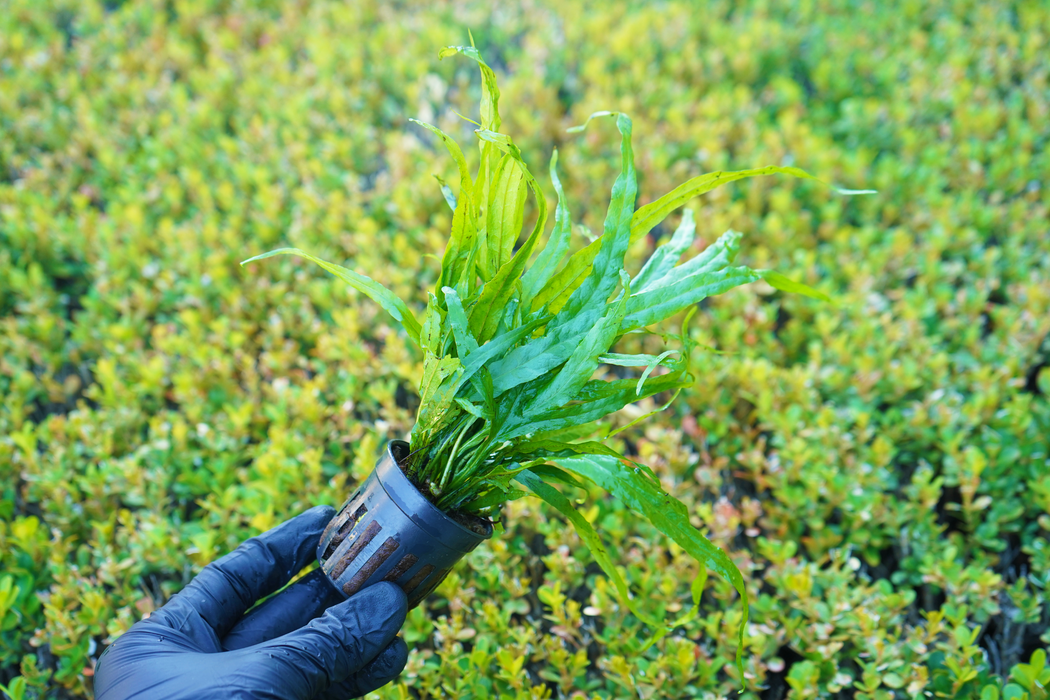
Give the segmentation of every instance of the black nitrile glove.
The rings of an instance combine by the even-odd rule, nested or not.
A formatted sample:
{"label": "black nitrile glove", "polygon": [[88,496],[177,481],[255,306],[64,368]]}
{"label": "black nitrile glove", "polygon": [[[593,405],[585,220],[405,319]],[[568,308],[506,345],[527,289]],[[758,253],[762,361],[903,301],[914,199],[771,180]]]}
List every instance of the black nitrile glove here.
{"label": "black nitrile glove", "polygon": [[139,622],[107,648],[98,661],[94,687],[96,700],[206,700],[251,699],[284,700],[343,699],[364,695],[396,678],[408,658],[406,644],[396,636],[407,614],[406,597],[399,587],[385,582],[369,587],[347,600],[316,570],[246,615],[245,611],[261,598],[282,587],[313,558],[322,531],[335,512],[331,507],[316,507],[259,536],[247,540],[233,552],[206,567],[190,584],[150,617]]}

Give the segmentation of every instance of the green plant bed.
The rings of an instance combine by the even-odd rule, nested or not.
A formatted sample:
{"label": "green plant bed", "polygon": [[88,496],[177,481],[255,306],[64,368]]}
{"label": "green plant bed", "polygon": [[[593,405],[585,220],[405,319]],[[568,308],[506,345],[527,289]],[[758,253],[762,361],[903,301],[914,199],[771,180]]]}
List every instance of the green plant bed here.
{"label": "green plant bed", "polygon": [[[482,156],[474,132],[482,83],[473,60],[435,60],[434,48],[461,41],[467,26],[499,79],[503,123],[550,205],[544,241],[558,215],[548,161],[556,148],[564,204],[573,215],[566,260],[603,232],[622,139],[611,116],[569,135],[597,109],[619,110],[632,118],[638,209],[699,174],[767,164],[799,167],[834,183],[876,188],[878,195],[842,198],[815,181],[782,176],[747,178],[693,199],[627,248],[623,264],[633,280],[690,211],[696,230],[689,260],[731,229],[743,232],[736,265],[778,270],[832,297],[831,303],[754,282],[704,300],[683,336],[677,316],[646,334],[624,334],[614,352],[666,357],[642,388],[687,361],[693,380],[666,409],[625,427],[665,404],[673,392],[647,397],[603,418],[609,448],[652,471],[695,527],[738,566],[749,599],[743,678],[735,664],[743,610],[738,592],[663,534],[637,511],[599,487],[554,486],[598,533],[648,624],[632,614],[566,517],[534,497],[511,501],[498,514],[503,532],[472,552],[409,618],[404,633],[413,649],[406,672],[378,698],[717,697],[773,698],[1036,697],[1040,650],[1050,644],[1050,483],[1045,436],[1050,432],[1050,238],[1050,118],[1045,61],[1050,8],[1044,3],[649,2],[411,3],[245,0],[142,1],[8,0],[0,12],[0,685],[26,683],[26,698],[90,698],[94,661],[106,646],[236,544],[319,502],[337,505],[368,475],[386,441],[408,437],[416,424],[424,354],[377,303],[296,256],[239,267],[246,254],[292,246],[367,274],[403,300],[422,323],[455,217],[432,174],[459,190],[458,168],[439,137],[406,119],[430,122],[462,145],[473,181]],[[701,600],[694,618],[645,649],[651,634],[691,611],[694,580]],[[637,381],[645,368],[606,366],[592,379]],[[536,198],[527,196],[522,243],[535,224]]]}

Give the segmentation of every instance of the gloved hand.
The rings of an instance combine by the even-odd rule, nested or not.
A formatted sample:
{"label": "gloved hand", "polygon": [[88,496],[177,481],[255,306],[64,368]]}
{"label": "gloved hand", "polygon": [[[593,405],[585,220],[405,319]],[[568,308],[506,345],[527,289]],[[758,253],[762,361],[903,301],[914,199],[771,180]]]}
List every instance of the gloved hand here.
{"label": "gloved hand", "polygon": [[385,582],[370,587],[345,600],[318,569],[245,615],[252,604],[282,587],[314,557],[320,534],[335,512],[331,507],[316,507],[249,541],[205,568],[187,587],[147,619],[138,622],[104,651],[97,666],[94,687],[96,700],[225,700],[230,699],[337,700],[364,695],[394,679],[407,663],[407,646],[396,635],[407,614],[406,596],[399,587]]}

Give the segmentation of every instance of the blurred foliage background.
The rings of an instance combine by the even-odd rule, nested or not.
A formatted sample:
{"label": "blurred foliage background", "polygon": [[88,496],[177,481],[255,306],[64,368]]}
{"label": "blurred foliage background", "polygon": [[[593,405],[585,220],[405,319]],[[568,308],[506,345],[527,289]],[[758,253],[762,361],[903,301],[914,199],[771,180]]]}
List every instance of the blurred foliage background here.
{"label": "blurred foliage background", "polygon": [[[693,202],[703,246],[730,226],[744,232],[744,263],[775,267],[836,297],[832,305],[752,285],[711,300],[693,322],[696,339],[720,352],[697,352],[698,382],[672,408],[623,434],[618,446],[650,466],[745,572],[753,602],[743,680],[731,665],[741,608],[730,587],[711,577],[699,619],[646,651],[638,621],[620,607],[573,531],[534,501],[511,506],[507,533],[472,554],[405,626],[412,653],[406,672],[379,697],[718,697],[746,684],[746,698],[1045,697],[1050,557],[1050,62],[1050,6],[1043,2],[865,1],[596,3],[579,0],[529,0],[523,3],[252,0],[0,0],[0,682],[35,698],[89,698],[95,660],[107,644],[239,541],[317,503],[338,504],[370,469],[383,442],[409,432],[421,359],[376,306],[309,265],[290,258],[239,268],[238,261],[281,244],[298,246],[372,276],[423,307],[451,221],[434,174],[456,181],[444,149],[407,118],[428,119],[469,144],[479,91],[476,64],[436,58],[440,46],[466,43],[468,27],[500,77],[504,125],[540,175],[556,145],[580,245],[600,226],[619,160],[611,124],[574,137],[564,130],[600,108],[627,111],[634,120],[642,205],[702,171],[791,163],[844,187],[876,187],[875,196],[842,198],[816,183],[770,178],[725,187]],[[616,501],[602,498],[586,508],[620,554],[634,591],[658,611],[680,611],[697,566]],[[632,253],[635,266],[677,223],[677,214]]]}

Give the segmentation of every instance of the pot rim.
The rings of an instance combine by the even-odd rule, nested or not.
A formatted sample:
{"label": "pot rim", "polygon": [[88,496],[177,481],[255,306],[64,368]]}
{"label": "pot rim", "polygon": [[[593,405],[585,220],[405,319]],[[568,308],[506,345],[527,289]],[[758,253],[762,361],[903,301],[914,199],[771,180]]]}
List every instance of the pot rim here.
{"label": "pot rim", "polygon": [[384,458],[376,465],[375,472],[381,487],[404,514],[430,535],[452,549],[466,553],[472,551],[480,542],[492,537],[493,529],[490,522],[487,535],[481,535],[455,521],[425,497],[407,476],[398,464],[398,457],[408,455],[410,448],[409,443],[401,440],[392,440],[387,443]]}

